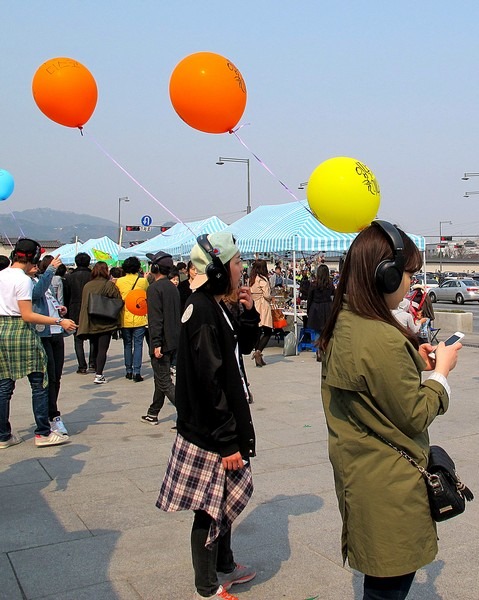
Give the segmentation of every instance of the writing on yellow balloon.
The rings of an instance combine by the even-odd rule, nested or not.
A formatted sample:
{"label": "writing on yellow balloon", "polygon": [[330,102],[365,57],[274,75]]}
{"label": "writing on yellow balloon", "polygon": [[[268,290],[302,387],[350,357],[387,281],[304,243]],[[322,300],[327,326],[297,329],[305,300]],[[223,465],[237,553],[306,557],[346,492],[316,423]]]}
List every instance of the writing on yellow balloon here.
{"label": "writing on yellow balloon", "polygon": [[359,161],[356,161],[356,171],[359,175],[363,177],[363,184],[367,187],[369,192],[374,195],[379,195],[380,193],[379,185],[376,178],[371,170],[363,163]]}

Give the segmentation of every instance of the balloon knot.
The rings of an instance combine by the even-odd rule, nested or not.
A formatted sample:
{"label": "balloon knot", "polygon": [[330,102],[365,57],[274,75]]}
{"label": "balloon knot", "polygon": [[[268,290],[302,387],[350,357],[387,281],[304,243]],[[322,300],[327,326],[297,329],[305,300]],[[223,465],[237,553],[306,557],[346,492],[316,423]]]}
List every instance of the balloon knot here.
{"label": "balloon knot", "polygon": [[84,135],[83,132],[83,126],[78,126],[78,130],[79,129],[82,136]]}

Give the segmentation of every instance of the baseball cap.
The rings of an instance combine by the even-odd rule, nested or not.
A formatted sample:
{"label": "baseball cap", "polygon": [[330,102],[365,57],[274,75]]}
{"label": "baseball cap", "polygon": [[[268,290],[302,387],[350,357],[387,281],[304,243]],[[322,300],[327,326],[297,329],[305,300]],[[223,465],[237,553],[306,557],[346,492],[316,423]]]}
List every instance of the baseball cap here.
{"label": "baseball cap", "polygon": [[159,265],[168,268],[173,268],[173,263],[172,256],[164,251],[160,251],[154,254],[152,253],[147,253],[146,256],[152,264]]}
{"label": "baseball cap", "polygon": [[[232,234],[225,232],[218,232],[216,233],[208,234],[207,238],[213,249],[213,254],[219,258],[223,265],[229,262],[239,251]],[[190,254],[190,258],[198,273],[190,283],[190,289],[197,289],[206,283],[208,280],[206,273],[207,266],[212,263],[212,258],[197,242],[193,247]]]}
{"label": "baseball cap", "polygon": [[33,259],[37,253],[39,254],[40,244],[34,240],[26,238],[22,238],[17,241],[14,248],[14,253],[19,257],[28,259]]}

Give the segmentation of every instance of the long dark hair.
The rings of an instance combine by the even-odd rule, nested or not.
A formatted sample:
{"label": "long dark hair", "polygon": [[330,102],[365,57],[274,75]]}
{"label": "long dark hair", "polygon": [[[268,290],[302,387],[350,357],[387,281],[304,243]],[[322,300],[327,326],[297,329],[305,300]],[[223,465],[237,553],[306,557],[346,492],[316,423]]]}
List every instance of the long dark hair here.
{"label": "long dark hair", "polygon": [[332,286],[329,269],[327,265],[322,264],[317,268],[316,275],[316,279],[314,287],[320,289],[318,290],[323,290],[328,289]]}
{"label": "long dark hair", "polygon": [[[385,322],[396,328],[417,347],[417,339],[404,328],[391,313],[383,293],[378,289],[375,277],[376,268],[381,261],[393,259],[393,251],[388,240],[379,227],[372,225],[361,232],[353,242],[346,256],[337,290],[334,297],[332,312],[322,332],[319,345],[322,350],[326,349],[335,327],[338,316],[344,304],[346,294],[348,307],[352,312],[365,318]],[[414,273],[421,269],[422,263],[421,254],[413,242],[403,231],[398,228],[399,233],[403,241],[405,266],[404,271]]]}
{"label": "long dark hair", "polygon": [[264,280],[268,280],[268,270],[266,261],[261,259],[257,259],[253,264],[250,272],[249,283],[250,286],[253,285],[257,277],[263,278]]}

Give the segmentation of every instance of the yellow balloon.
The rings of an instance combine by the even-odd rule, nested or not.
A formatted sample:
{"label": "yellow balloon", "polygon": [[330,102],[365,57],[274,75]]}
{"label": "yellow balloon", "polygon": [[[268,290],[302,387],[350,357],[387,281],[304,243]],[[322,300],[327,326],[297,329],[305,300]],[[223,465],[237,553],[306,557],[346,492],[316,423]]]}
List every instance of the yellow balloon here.
{"label": "yellow balloon", "polygon": [[362,162],[353,158],[343,157],[337,157],[326,160],[317,167],[310,176],[307,187],[307,198],[310,209],[318,220],[329,229],[344,233],[352,233],[360,231],[366,227],[375,219],[380,203],[380,192],[378,183],[372,171]]}

